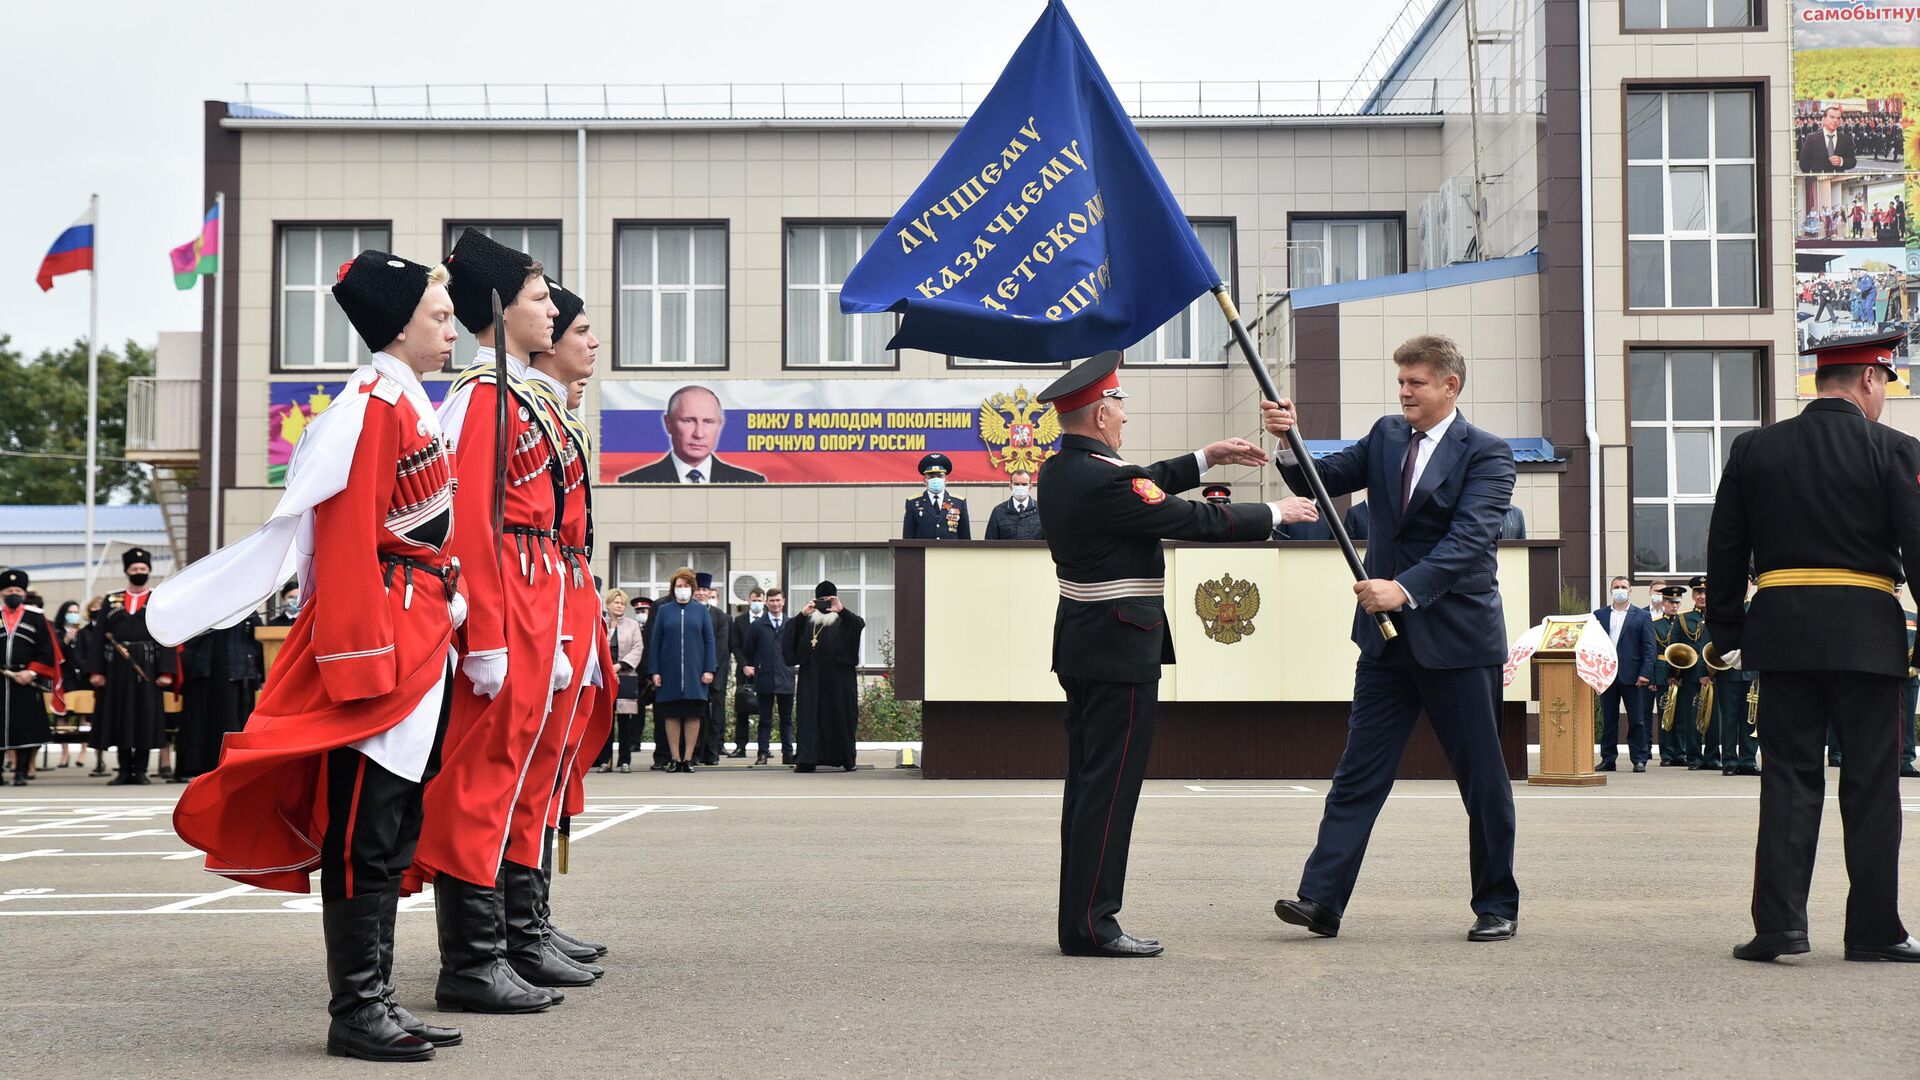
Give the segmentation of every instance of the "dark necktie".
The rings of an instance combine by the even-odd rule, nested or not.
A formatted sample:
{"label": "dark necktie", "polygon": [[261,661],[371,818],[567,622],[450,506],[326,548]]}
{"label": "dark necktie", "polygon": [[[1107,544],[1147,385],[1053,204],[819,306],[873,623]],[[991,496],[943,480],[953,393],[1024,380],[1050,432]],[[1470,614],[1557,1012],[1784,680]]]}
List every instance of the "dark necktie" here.
{"label": "dark necktie", "polygon": [[1402,502],[1403,511],[1409,503],[1414,485],[1415,470],[1419,452],[1424,436],[1416,431],[1413,435],[1404,458],[1401,479],[1403,497]]}
{"label": "dark necktie", "polygon": [[704,482],[702,474],[699,469],[691,469],[687,474],[687,481],[691,483],[698,484]]}

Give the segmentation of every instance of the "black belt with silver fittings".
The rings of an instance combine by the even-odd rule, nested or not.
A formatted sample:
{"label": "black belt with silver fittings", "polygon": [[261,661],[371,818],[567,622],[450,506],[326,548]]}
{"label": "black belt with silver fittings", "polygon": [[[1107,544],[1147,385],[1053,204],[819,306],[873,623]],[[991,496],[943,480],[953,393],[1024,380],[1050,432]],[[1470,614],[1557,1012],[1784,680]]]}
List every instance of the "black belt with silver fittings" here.
{"label": "black belt with silver fittings", "polygon": [[585,547],[575,547],[562,544],[560,548],[561,560],[572,569],[573,588],[584,588],[587,566],[590,560],[590,549]]}
{"label": "black belt with silver fittings", "polygon": [[553,573],[553,563],[547,551],[547,544],[550,540],[557,548],[560,535],[558,529],[547,529],[518,525],[508,525],[503,528],[504,534],[513,536],[520,561],[522,574],[531,582],[533,581],[531,557],[534,552],[538,552],[542,565],[549,574]]}
{"label": "black belt with silver fittings", "polygon": [[441,567],[405,555],[382,553],[379,558],[383,566],[383,585],[390,590],[397,571],[404,573],[405,589],[402,609],[409,609],[414,592],[413,574],[417,571],[438,578],[442,582],[446,600],[450,604],[457,593],[459,570],[457,562],[445,567]]}

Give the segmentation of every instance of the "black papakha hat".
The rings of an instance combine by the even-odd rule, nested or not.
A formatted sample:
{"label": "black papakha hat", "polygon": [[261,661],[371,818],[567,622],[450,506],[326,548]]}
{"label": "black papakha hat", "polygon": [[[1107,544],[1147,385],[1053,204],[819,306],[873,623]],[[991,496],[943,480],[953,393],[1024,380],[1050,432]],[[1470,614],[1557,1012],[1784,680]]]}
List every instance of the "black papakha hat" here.
{"label": "black papakha hat", "polygon": [[151,567],[152,563],[151,553],[143,548],[134,547],[124,551],[122,556],[123,570],[128,569],[136,563],[142,563]]}
{"label": "black papakha hat", "polygon": [[431,268],[387,253],[369,249],[340,267],[332,293],[356,331],[372,351],[382,351],[395,340],[411,319],[427,287]]}
{"label": "black papakha hat", "polygon": [[552,341],[556,347],[572,322],[584,311],[584,299],[552,278],[547,276],[546,281],[549,287],[550,299],[559,312],[553,322]]}
{"label": "black papakha hat", "polygon": [[498,290],[503,308],[512,304],[525,284],[535,261],[530,255],[499,243],[475,228],[467,227],[444,262],[450,274],[449,290],[459,322],[471,333],[479,334],[492,325],[491,293]]}
{"label": "black papakha hat", "polygon": [[28,573],[20,569],[9,569],[0,573],[0,589],[16,588],[26,589],[30,582]]}
{"label": "black papakha hat", "polygon": [[1117,372],[1122,356],[1121,352],[1109,350],[1084,361],[1057,379],[1040,393],[1035,400],[1053,405],[1059,413],[1073,412],[1106,396],[1124,400],[1129,395],[1120,387]]}

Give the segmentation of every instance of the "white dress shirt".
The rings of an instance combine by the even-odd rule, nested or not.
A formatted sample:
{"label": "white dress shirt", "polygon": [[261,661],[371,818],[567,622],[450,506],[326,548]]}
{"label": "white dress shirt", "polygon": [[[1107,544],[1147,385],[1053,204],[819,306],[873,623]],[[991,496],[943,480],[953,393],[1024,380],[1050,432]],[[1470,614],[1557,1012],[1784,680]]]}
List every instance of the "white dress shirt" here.
{"label": "white dress shirt", "polygon": [[1617,655],[1619,643],[1624,625],[1631,610],[1630,606],[1616,606],[1610,607],[1609,633]]}

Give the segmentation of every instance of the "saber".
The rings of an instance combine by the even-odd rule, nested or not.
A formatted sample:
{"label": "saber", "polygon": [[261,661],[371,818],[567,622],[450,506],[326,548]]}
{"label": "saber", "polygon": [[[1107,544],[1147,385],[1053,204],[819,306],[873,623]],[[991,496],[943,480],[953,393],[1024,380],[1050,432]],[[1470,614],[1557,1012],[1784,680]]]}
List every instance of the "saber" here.
{"label": "saber", "polygon": [[[1317,468],[1300,435],[1297,424],[1286,432],[1287,445],[1308,482],[1314,501],[1340,547],[1356,582],[1367,580],[1367,574],[1355,547],[1334,507]],[[1253,374],[1264,399],[1277,402],[1281,399],[1225,286],[1221,284],[1212,289],[1227,319],[1235,339]],[[1387,612],[1376,612],[1373,617],[1383,640],[1392,641],[1399,635]]]}

